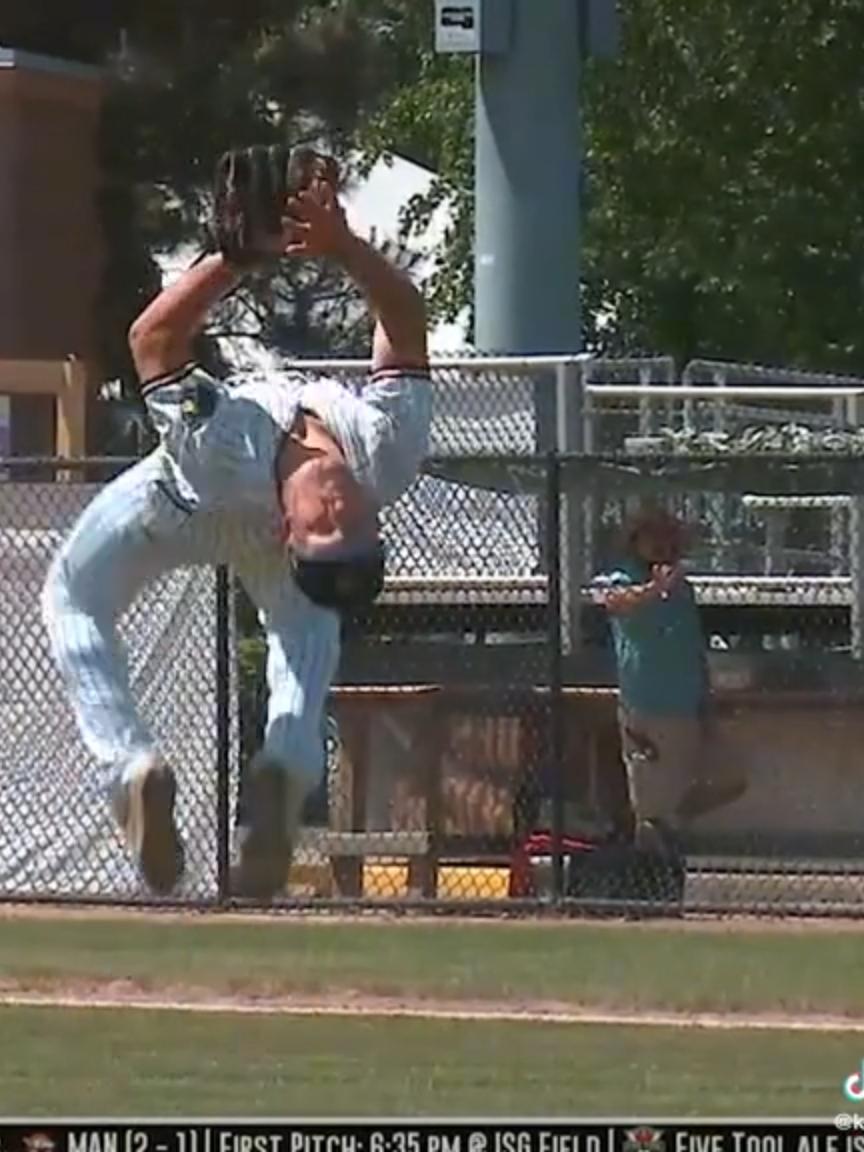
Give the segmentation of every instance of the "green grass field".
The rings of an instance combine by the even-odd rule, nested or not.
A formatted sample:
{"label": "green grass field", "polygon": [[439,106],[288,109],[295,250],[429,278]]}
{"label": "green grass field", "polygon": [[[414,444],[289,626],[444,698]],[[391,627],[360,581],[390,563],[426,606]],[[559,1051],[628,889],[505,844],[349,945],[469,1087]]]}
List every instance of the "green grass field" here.
{"label": "green grass field", "polygon": [[[158,1011],[128,1008],[0,1007],[0,1100],[5,1113],[248,1115],[609,1115],[832,1115],[843,1108],[840,1085],[864,1054],[855,1032],[687,1028],[469,1020]],[[407,1001],[500,1005],[550,1004],[633,1011],[726,1012],[864,1016],[859,933],[821,928],[780,931],[710,927],[420,923],[239,922],[125,917],[118,920],[60,917],[52,919],[0,919],[0,991],[100,997],[141,992],[201,1001],[208,993],[259,1003],[304,993],[345,1003],[381,994]]]}
{"label": "green grass field", "polygon": [[719,1032],[545,1024],[366,1019],[212,1016],[135,1011],[28,1009],[0,1009],[3,1054],[0,1058],[0,1093],[5,1109],[15,1114],[204,1115],[547,1115],[684,1114],[829,1115],[842,1109],[839,1086],[859,1057],[859,1044],[852,1036]]}

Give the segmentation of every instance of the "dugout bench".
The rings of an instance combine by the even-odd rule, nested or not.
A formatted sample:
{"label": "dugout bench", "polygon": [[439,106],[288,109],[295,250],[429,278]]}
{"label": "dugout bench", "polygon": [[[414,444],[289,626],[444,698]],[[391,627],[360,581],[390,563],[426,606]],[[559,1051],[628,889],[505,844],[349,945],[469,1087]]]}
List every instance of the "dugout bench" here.
{"label": "dugout bench", "polygon": [[[313,848],[329,862],[335,894],[352,899],[363,895],[364,861],[374,857],[407,860],[408,895],[435,898],[442,863],[506,865],[514,842],[518,791],[549,769],[550,697],[544,689],[419,684],[335,687],[332,700],[342,745],[332,777],[329,828],[304,830],[301,847]],[[864,738],[864,690],[724,689],[716,693],[720,715],[753,750],[758,767],[746,798],[704,821],[707,836],[751,838],[782,858],[784,842],[817,846],[808,850],[824,855],[860,855],[859,813],[864,805],[864,775],[857,769]],[[612,687],[571,687],[563,689],[564,790],[567,801],[621,828],[630,818],[616,723],[617,691]],[[379,737],[389,728],[392,746],[388,753]]]}
{"label": "dugout bench", "polygon": [[[441,860],[499,863],[509,859],[514,831],[513,814],[519,790],[541,777],[548,766],[551,727],[548,691],[528,688],[509,690],[496,686],[343,686],[333,690],[332,705],[342,740],[336,779],[330,783],[339,800],[331,802],[331,827],[324,833],[306,833],[304,841],[329,857],[337,894],[355,898],[362,893],[364,857],[407,858],[409,894],[433,898],[437,893]],[[565,731],[566,761],[576,769],[567,776],[568,797],[619,819],[627,819],[626,789],[618,755],[614,689],[566,689],[567,707]],[[402,741],[401,755],[376,754],[376,733],[390,726]],[[399,794],[413,798],[414,804],[399,804]]]}

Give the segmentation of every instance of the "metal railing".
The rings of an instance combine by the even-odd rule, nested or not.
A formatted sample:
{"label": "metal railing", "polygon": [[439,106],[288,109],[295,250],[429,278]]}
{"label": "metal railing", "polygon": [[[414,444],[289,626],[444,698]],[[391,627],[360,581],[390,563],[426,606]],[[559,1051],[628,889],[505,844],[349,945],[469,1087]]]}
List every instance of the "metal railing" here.
{"label": "metal railing", "polygon": [[[864,395],[864,381],[853,378],[711,361],[691,361],[679,376],[673,360],[667,357],[601,360],[584,357],[471,357],[446,358],[433,363],[438,408],[431,450],[437,454],[521,452],[527,454],[554,446],[563,452],[622,451],[628,436],[650,435],[661,428],[707,427],[718,433],[739,425],[798,423],[809,428],[827,430],[861,425],[858,414]],[[565,520],[568,524],[568,569],[583,583],[600,558],[598,512],[593,496],[578,499],[569,492],[565,497]],[[827,510],[831,541],[820,555],[826,562],[826,576],[849,574],[850,514],[839,504]],[[765,516],[761,562],[752,574],[784,573],[803,557],[793,547],[784,545],[776,517]],[[504,571],[502,562],[454,572],[454,579],[483,578],[497,580],[497,594],[519,596],[531,578],[531,571]],[[361,382],[369,367],[365,359],[296,361],[295,367]],[[722,497],[714,494],[703,507],[690,507],[692,517],[715,526],[719,535],[728,535],[728,519]],[[419,597],[425,582],[432,577],[440,594],[448,578],[443,571],[415,574],[401,569],[398,555],[399,597],[408,596],[412,579]],[[722,538],[713,553],[713,571],[722,575],[724,551]],[[751,513],[764,510],[765,505],[749,504]],[[462,496],[453,489],[448,498],[454,502]],[[449,506],[447,515],[454,518],[458,510]],[[535,496],[525,492],[526,508]],[[754,407],[756,399],[772,402]]]}
{"label": "metal railing", "polygon": [[[705,428],[720,434],[747,425],[795,424],[822,431],[859,426],[864,382],[856,378],[710,361],[691,361],[680,374],[671,357],[606,360],[584,357],[482,357],[440,359],[432,366],[440,409],[433,432],[433,452],[454,454],[545,451],[553,444],[562,452],[622,451],[631,437],[649,436],[663,429]],[[845,596],[854,599],[857,618],[862,615],[862,588],[857,562],[857,503],[812,504],[815,544],[802,546],[787,540],[789,520],[778,512],[785,498],[777,495],[774,507],[749,500],[734,512],[722,493],[695,495],[681,504],[690,519],[705,526],[707,570],[721,582],[726,572],[740,586],[762,576],[846,579]],[[387,596],[402,603],[419,602],[428,594],[453,601],[464,595],[465,581],[485,580],[483,602],[517,603],[531,592],[534,564],[542,563],[536,534],[537,494],[524,489],[487,496],[484,508],[474,511],[475,498],[453,483],[433,493],[422,514],[446,536],[447,524],[473,516],[480,538],[499,514],[515,526],[513,557],[499,547],[478,548],[477,563],[448,572],[430,560],[428,572],[410,571],[396,550],[395,565],[398,582],[389,586]],[[621,516],[623,504],[566,490],[563,504],[565,568],[563,591],[567,651],[579,648],[579,590],[603,558],[605,525]],[[313,371],[361,381],[369,367],[365,360],[302,362]],[[402,507],[395,513],[401,531],[412,510]],[[746,519],[747,547],[735,546]],[[418,507],[425,492],[412,496]]]}

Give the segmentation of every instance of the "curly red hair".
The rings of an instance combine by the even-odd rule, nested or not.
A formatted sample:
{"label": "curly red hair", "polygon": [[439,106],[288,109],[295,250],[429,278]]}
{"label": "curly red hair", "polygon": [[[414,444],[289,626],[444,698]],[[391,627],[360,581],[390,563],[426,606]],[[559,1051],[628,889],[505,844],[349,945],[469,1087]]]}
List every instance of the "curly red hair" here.
{"label": "curly red hair", "polygon": [[692,530],[681,518],[667,509],[657,505],[645,505],[626,519],[625,527],[625,541],[628,549],[633,549],[639,537],[648,536],[655,539],[659,537],[669,541],[670,550],[680,554],[689,544]]}

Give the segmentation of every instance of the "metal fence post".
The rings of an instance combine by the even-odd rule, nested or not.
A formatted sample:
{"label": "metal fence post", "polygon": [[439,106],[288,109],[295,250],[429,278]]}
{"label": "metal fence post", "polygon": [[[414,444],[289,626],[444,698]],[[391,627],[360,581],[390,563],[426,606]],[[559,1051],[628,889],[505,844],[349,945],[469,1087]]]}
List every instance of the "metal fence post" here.
{"label": "metal fence post", "polygon": [[[545,509],[546,530],[551,530],[551,516],[557,516],[559,525],[555,548],[558,565],[566,562],[566,574],[558,573],[559,593],[562,597],[558,612],[561,634],[559,641],[571,657],[579,653],[582,639],[581,616],[582,605],[580,591],[585,579],[587,536],[586,523],[593,532],[593,499],[589,496],[562,492],[559,473],[556,478],[559,505],[563,500],[565,513],[562,521],[560,510]],[[583,360],[570,358],[561,360],[556,369],[555,413],[556,417],[556,451],[561,454],[584,451],[589,447],[587,439],[591,433],[590,414],[586,412],[583,382]],[[551,553],[545,558],[550,575],[556,562]],[[562,523],[564,528],[563,550],[560,536]],[[553,482],[547,479],[550,490]]]}
{"label": "metal fence post", "polygon": [[[851,591],[850,618],[850,645],[853,658],[859,661],[864,657],[864,497],[850,492],[849,517],[849,560]],[[848,397],[848,423],[857,429],[864,426],[864,396]]]}
{"label": "metal fence post", "polygon": [[[839,501],[831,505],[829,513],[829,547],[831,559],[831,575],[842,576],[845,570],[843,560],[844,553],[848,555],[850,546],[849,525],[851,514],[851,503],[845,506]],[[846,403],[841,397],[832,401],[832,416],[835,426],[839,429],[845,429],[849,422],[847,418]]]}
{"label": "metal fence post", "polygon": [[546,501],[548,652],[548,747],[552,816],[552,899],[557,903],[566,895],[562,846],[564,826],[565,798],[564,766],[565,758],[565,727],[563,683],[562,614],[562,578],[561,459],[560,452],[553,450],[547,454],[545,491]]}
{"label": "metal fence post", "polygon": [[219,905],[226,905],[230,898],[229,881],[231,824],[230,813],[231,717],[231,701],[233,678],[231,663],[231,642],[234,624],[232,617],[233,602],[230,571],[224,564],[216,569],[216,606],[215,665],[216,687],[217,785],[216,789],[217,883]]}

